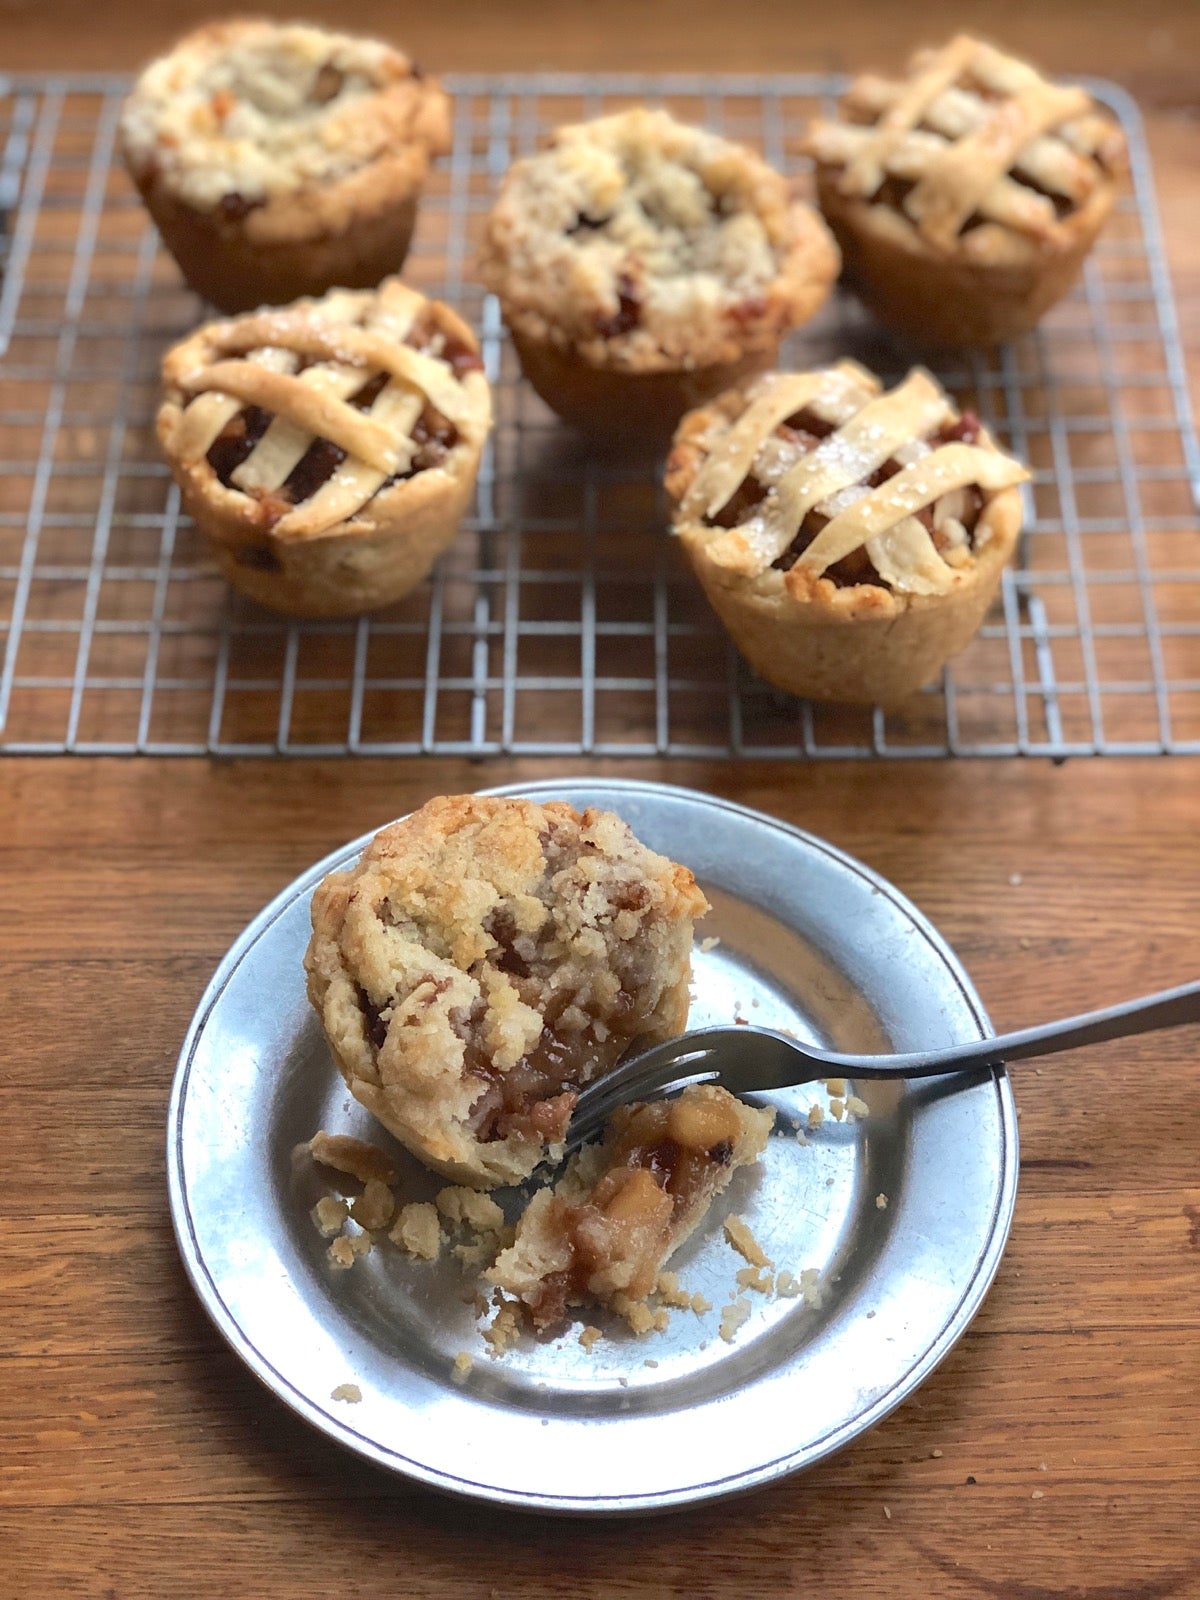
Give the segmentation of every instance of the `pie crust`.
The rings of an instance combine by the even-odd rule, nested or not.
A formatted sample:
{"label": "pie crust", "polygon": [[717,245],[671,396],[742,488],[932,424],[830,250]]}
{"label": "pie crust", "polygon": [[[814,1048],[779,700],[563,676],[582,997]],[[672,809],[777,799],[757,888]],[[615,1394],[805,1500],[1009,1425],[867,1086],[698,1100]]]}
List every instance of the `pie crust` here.
{"label": "pie crust", "polygon": [[526,375],[545,401],[568,422],[606,437],[663,441],[685,409],[774,363],[782,336],[810,317],[826,297],[838,270],[839,258],[828,231],[812,208],[792,196],[785,180],[748,149],[676,120],[664,111],[639,108],[556,130],[547,149],[512,165],[487,220],[479,272],[499,300]]}
{"label": "pie crust", "polygon": [[190,286],[222,311],[233,312],[323,292],[332,286],[371,287],[403,263],[415,220],[417,200],[431,160],[450,148],[449,102],[443,91],[400,52],[382,43],[297,24],[239,20],[202,26],[144,69],[123,109],[120,132],[123,152],[134,182]]}
{"label": "pie crust", "polygon": [[936,50],[918,51],[900,81],[869,75],[854,79],[841,104],[839,118],[814,122],[805,143],[815,159],[819,203],[843,251],[848,274],[881,319],[929,342],[988,347],[1026,332],[1070,288],[1110,211],[1127,158],[1122,131],[1083,88],[1051,84],[1027,64],[965,35]]}
{"label": "pie crust", "polygon": [[406,594],[424,577],[452,538],[471,499],[482,448],[491,423],[490,393],[472,330],[446,305],[426,298],[393,277],[374,291],[332,291],[323,298],[207,324],[167,352],[163,362],[165,397],[157,418],[158,436],[188,512],[208,537],[222,572],[234,586],[276,610],[303,616],[352,614],[386,605]]}
{"label": "pie crust", "polygon": [[977,632],[1016,544],[1021,522],[1019,483],[1030,476],[1024,467],[997,449],[974,416],[960,413],[929,374],[916,368],[891,392],[855,362],[842,361],[831,368],[801,373],[771,373],[691,414],[678,427],[665,482],[675,507],[674,528],[712,605],[753,668],[767,680],[792,693],[822,700],[890,704],[928,682]]}
{"label": "pie crust", "polygon": [[378,833],[354,868],[327,876],[312,898],[313,934],[305,960],[309,992],[343,1076],[355,1097],[427,1166],[478,1189],[521,1181],[545,1158],[557,1158],[578,1088],[610,1069],[634,1040],[649,1043],[675,1035],[686,1025],[693,923],[708,907],[690,871],[645,848],[621,819],[601,811],[511,798],[440,797]]}
{"label": "pie crust", "polygon": [[602,1142],[588,1147],[572,1160],[556,1186],[536,1192],[520,1219],[514,1243],[500,1255],[485,1276],[496,1287],[519,1300],[538,1329],[560,1326],[570,1305],[640,1302],[655,1289],[663,1263],[691,1235],[738,1168],[756,1161],[766,1145],[775,1111],[752,1109],[716,1085],[690,1085],[677,1099],[624,1106],[614,1114]]}

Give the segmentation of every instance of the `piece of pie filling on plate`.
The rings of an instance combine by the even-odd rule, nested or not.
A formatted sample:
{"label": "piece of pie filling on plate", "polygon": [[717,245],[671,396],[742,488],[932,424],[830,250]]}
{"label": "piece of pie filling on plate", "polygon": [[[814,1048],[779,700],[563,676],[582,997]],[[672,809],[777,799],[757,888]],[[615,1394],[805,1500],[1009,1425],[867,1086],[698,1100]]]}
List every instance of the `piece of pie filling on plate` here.
{"label": "piece of pie filling on plate", "polygon": [[667,467],[667,489],[676,506],[673,526],[714,607],[757,672],[782,688],[815,698],[890,703],[928,681],[977,631],[1020,533],[1021,505],[1017,486],[1029,476],[1024,466],[997,449],[973,412],[960,412],[928,373],[916,368],[891,391],[859,364],[845,359],[829,369],[764,375],[745,391],[733,391],[682,420]]}
{"label": "piece of pie filling on plate", "polygon": [[544,1160],[561,1158],[563,1138],[579,1089],[609,1070],[629,1048],[672,1037],[686,1026],[693,924],[708,906],[690,871],[641,845],[625,822],[608,812],[514,798],[441,797],[377,834],[353,868],[327,876],[312,898],[313,935],[306,957],[309,992],[340,1069],[355,1097],[428,1167],[479,1189],[521,1182]]}
{"label": "piece of pie filling on plate", "polygon": [[678,1098],[623,1106],[611,1118],[604,1139],[576,1155],[554,1187],[536,1193],[519,1221],[516,1238],[485,1275],[491,1283],[520,1302],[537,1329],[550,1330],[561,1324],[572,1306],[610,1303],[627,1312],[655,1289],[662,1266],[699,1225],[715,1197],[726,1188],[737,1168],[755,1162],[765,1146],[774,1118],[774,1110],[750,1108],[716,1085],[690,1085]]}

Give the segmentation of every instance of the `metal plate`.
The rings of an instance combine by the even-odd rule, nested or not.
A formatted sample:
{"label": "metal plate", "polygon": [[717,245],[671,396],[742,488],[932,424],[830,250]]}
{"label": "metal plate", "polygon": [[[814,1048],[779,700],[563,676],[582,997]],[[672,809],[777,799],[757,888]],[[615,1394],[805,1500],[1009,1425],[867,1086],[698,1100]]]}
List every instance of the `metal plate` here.
{"label": "metal plate", "polygon": [[[393,1143],[347,1095],[305,998],[302,969],[312,888],[326,872],[355,858],[361,839],[317,864],[264,910],[229,951],[199,1007],[182,1052],[170,1105],[168,1157],[172,1213],[187,1271],[216,1325],[250,1368],[294,1411],[362,1456],[444,1489],[532,1509],[596,1512],[660,1509],[759,1485],[825,1457],[880,1420],[934,1369],[977,1310],[1002,1254],[1015,1200],[1018,1138],[1010,1087],[1003,1071],[981,1073],[965,1084],[863,1084],[871,1115],[856,1124],[828,1119],[801,1144],[790,1121],[827,1096],[819,1085],[773,1097],[781,1112],[762,1163],[742,1172],[674,1263],[684,1284],[714,1302],[706,1317],[674,1311],[668,1332],[638,1340],[597,1316],[611,1336],[585,1354],[574,1329],[554,1341],[526,1340],[499,1361],[487,1357],[469,1299],[471,1284],[452,1259],[421,1264],[381,1246],[347,1272],[332,1270],[308,1212],[323,1189],[310,1161],[292,1151],[321,1127]],[[847,1051],[929,1048],[988,1033],[987,1016],[957,960],[924,918],[887,883],[831,846],[762,815],[692,791],[636,782],[583,779],[532,783],[500,791],[602,806],[624,815],[642,840],[692,867],[714,907],[700,930],[721,942],[696,954],[693,1024],[744,1017]],[[823,1304],[750,1294],[751,1316],[730,1345],[716,1331],[741,1263],[723,1239],[722,1219],[740,1212],[780,1269],[819,1271]],[[415,1198],[430,1198],[440,1183],[397,1150],[402,1185]],[[464,1382],[452,1379],[453,1357],[467,1349],[476,1359]],[[359,1386],[361,1403],[334,1402],[331,1391],[345,1382]]]}

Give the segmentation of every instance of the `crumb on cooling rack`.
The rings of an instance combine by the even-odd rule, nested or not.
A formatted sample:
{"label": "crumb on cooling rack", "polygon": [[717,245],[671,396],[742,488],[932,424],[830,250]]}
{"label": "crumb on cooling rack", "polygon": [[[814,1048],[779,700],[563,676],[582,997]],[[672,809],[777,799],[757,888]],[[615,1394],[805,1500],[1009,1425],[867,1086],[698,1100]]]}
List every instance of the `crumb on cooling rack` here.
{"label": "crumb on cooling rack", "polygon": [[401,1208],[389,1235],[392,1242],[411,1255],[420,1259],[435,1260],[440,1252],[442,1239],[439,1215],[436,1206],[429,1202],[413,1202]]}
{"label": "crumb on cooling rack", "polygon": [[701,940],[699,947],[701,953],[709,953],[721,943],[720,937],[710,935]]}
{"label": "crumb on cooling rack", "polygon": [[348,1135],[331,1134],[321,1129],[307,1144],[313,1158],[321,1164],[350,1175],[365,1183],[373,1178],[387,1185],[395,1182],[395,1172],[391,1161],[383,1149]]}
{"label": "crumb on cooling rack", "polygon": [[590,1354],[595,1345],[603,1338],[603,1330],[591,1325],[587,1325],[581,1331],[578,1337],[579,1344]]}
{"label": "crumb on cooling rack", "polygon": [[474,1365],[474,1359],[468,1351],[461,1351],[455,1356],[451,1371],[452,1380],[456,1382],[462,1382],[471,1371]]}
{"label": "crumb on cooling rack", "polygon": [[730,1244],[753,1268],[773,1268],[774,1264],[764,1251],[747,1224],[741,1216],[735,1214],[725,1219],[724,1230],[726,1238]]}
{"label": "crumb on cooling rack", "polygon": [[846,1096],[845,1105],[847,1113],[853,1117],[861,1119],[869,1115],[870,1108],[866,1101],[854,1094]]}
{"label": "crumb on cooling rack", "polygon": [[844,1118],[846,1113],[845,1102],[841,1097],[834,1096],[830,1098],[829,1107],[830,1112],[836,1121],[841,1122]]}
{"label": "crumb on cooling rack", "polygon": [[775,1293],[778,1298],[794,1298],[800,1295],[801,1289],[799,1281],[790,1270],[784,1269],[778,1273],[775,1284]]}
{"label": "crumb on cooling rack", "polygon": [[337,1385],[331,1392],[331,1399],[352,1404],[360,1403],[362,1399],[362,1393],[360,1388],[357,1384],[347,1382]]}
{"label": "crumb on cooling rack", "polygon": [[353,1200],[350,1206],[350,1215],[359,1226],[369,1231],[385,1229],[392,1221],[396,1210],[396,1203],[392,1191],[385,1182],[377,1178],[369,1178],[362,1193]]}
{"label": "crumb on cooling rack", "polygon": [[824,1109],[818,1104],[814,1104],[809,1110],[807,1114],[807,1125],[811,1130],[821,1126],[825,1118]]}
{"label": "crumb on cooling rack", "polygon": [[875,1196],[875,1207],[880,1210],[885,1210],[888,1205],[888,1196],[881,1192]]}
{"label": "crumb on cooling rack", "polygon": [[727,1343],[733,1343],[737,1333],[751,1315],[751,1302],[744,1297],[739,1297],[727,1305],[723,1310],[720,1322],[719,1333],[722,1340]]}
{"label": "crumb on cooling rack", "polygon": [[331,1239],[339,1234],[349,1214],[349,1208],[343,1200],[330,1196],[323,1196],[317,1202],[310,1213],[317,1229],[323,1238]]}
{"label": "crumb on cooling rack", "polygon": [[736,1281],[739,1287],[764,1295],[772,1294],[775,1283],[774,1276],[769,1266],[761,1269],[748,1264],[736,1272]]}
{"label": "crumb on cooling rack", "polygon": [[844,1097],[846,1093],[846,1079],[842,1077],[833,1077],[822,1080],[830,1096]]}

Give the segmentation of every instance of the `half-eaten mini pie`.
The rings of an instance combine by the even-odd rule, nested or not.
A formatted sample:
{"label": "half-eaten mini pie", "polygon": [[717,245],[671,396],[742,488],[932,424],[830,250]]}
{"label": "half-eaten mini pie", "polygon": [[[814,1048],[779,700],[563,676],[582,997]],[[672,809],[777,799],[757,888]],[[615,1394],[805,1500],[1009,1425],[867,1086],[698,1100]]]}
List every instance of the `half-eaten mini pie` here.
{"label": "half-eaten mini pie", "polygon": [[454,311],[390,278],[375,291],[332,291],[323,298],[206,324],[167,353],[162,364],[165,396],[156,421],[159,439],[189,513],[209,539],[222,572],[231,583],[265,605],[299,616],[351,614],[393,603],[420,582],[453,536],[472,496],[483,444],[491,424],[491,398],[475,336]]}
{"label": "half-eaten mini pie", "polygon": [[571,424],[608,437],[663,442],[684,410],[774,363],[782,336],[811,316],[828,294],[840,264],[832,238],[813,209],[791,195],[787,181],[749,150],[657,110],[639,108],[556,130],[547,149],[512,165],[487,220],[480,270],[485,283],[497,294],[526,376],[549,405]]}
{"label": "half-eaten mini pie", "polygon": [[449,101],[439,87],[398,51],[382,43],[297,24],[239,19],[202,26],[144,69],[122,111],[121,142],[131,176],[189,285],[221,310],[231,312],[323,292],[331,286],[370,287],[402,265],[414,224],[417,202],[431,159],[450,147]]}
{"label": "half-eaten mini pie", "polygon": [[997,449],[973,413],[960,413],[929,374],[917,368],[891,392],[861,366],[846,360],[826,370],[765,375],[746,391],[731,392],[682,421],[668,465],[666,487],[675,505],[674,528],[715,610],[757,673],[794,694],[825,700],[889,704],[927,683],[977,632],[1013,551],[1021,524],[1020,484],[1027,469]]}
{"label": "half-eaten mini pie", "polygon": [[1070,288],[1114,203],[1116,184],[1127,163],[1124,139],[1114,120],[1081,88],[1051,84],[1027,64],[964,35],[940,49],[917,52],[900,81],[867,75],[852,81],[836,120],[813,123],[806,145],[816,161],[819,203],[843,250],[848,272],[879,317],[926,341],[987,347],[1027,331]]}
{"label": "half-eaten mini pie", "polygon": [[486,1274],[487,1280],[523,1304],[535,1326],[545,1330],[561,1324],[571,1306],[643,1301],[655,1288],[662,1265],[701,1223],[714,1198],[725,1189],[737,1168],[755,1162],[764,1149],[774,1118],[773,1110],[751,1108],[715,1085],[692,1085],[676,1099],[628,1105],[615,1112],[603,1141],[579,1152],[556,1185],[535,1194],[519,1221],[515,1240]]}
{"label": "half-eaten mini pie", "polygon": [[354,868],[327,876],[312,898],[313,935],[306,957],[308,992],[351,1093],[425,1164],[461,1182],[482,1188],[521,1181],[546,1157],[558,1157],[578,1089],[610,1069],[635,1040],[648,1044],[677,1034],[686,1023],[693,923],[708,907],[690,872],[641,845],[624,821],[607,812],[514,798],[441,797],[378,833]]}

